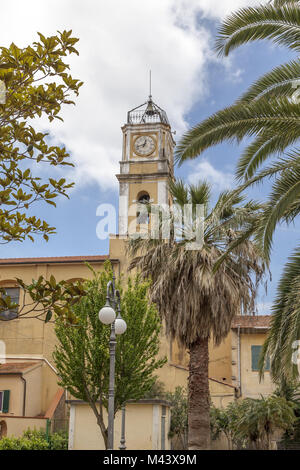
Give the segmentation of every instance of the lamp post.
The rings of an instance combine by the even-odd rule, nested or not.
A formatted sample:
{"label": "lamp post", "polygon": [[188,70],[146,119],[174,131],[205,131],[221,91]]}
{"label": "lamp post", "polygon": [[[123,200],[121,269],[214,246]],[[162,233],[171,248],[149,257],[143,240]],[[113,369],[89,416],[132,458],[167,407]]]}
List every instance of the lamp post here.
{"label": "lamp post", "polygon": [[[121,317],[120,294],[119,290],[115,289],[115,276],[113,273],[113,280],[108,282],[107,287],[106,305],[99,311],[99,320],[106,325],[111,325],[111,331],[109,343],[110,359],[109,385],[108,402],[108,443],[107,441],[108,450],[113,450],[114,444],[114,399],[115,377],[115,358],[116,336],[124,333],[127,327],[126,323]],[[117,308],[117,318],[115,311]]]}

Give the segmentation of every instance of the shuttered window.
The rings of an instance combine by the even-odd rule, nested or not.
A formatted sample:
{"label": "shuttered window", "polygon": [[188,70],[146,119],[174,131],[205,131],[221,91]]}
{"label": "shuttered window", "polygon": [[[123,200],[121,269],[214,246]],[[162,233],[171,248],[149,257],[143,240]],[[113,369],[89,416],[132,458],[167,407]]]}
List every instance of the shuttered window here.
{"label": "shuttered window", "polygon": [[9,411],[9,407],[10,391],[8,390],[3,390],[5,391],[0,391],[0,412],[4,413],[8,413]]}
{"label": "shuttered window", "polygon": [[[252,371],[258,371],[259,369],[259,360],[262,349],[262,346],[258,345],[252,345],[251,348],[251,357]],[[270,361],[268,357],[266,364],[266,366],[265,370],[270,370]]]}

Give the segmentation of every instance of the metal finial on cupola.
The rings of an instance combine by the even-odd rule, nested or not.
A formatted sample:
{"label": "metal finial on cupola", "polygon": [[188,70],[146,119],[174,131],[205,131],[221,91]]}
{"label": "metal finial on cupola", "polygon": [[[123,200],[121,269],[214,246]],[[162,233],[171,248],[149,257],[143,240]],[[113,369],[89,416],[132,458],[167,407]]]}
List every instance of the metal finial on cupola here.
{"label": "metal finial on cupola", "polygon": [[129,111],[127,115],[127,124],[151,124],[162,123],[170,126],[166,112],[156,104],[152,101],[152,95],[150,94],[147,101],[141,105]]}

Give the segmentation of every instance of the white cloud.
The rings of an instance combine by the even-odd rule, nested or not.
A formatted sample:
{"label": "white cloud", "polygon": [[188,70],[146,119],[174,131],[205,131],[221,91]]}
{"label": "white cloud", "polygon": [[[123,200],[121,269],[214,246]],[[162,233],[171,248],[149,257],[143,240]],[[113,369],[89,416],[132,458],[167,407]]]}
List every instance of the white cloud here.
{"label": "white cloud", "polygon": [[272,302],[262,302],[257,304],[257,314],[260,315],[271,315],[271,312]]}
{"label": "white cloud", "polygon": [[206,160],[203,160],[198,163],[193,165],[193,171],[188,175],[188,179],[189,183],[196,184],[201,180],[205,180],[209,182],[212,186],[213,190],[221,191],[227,189],[231,189],[234,184],[234,175],[230,173],[223,172],[216,169]]}
{"label": "white cloud", "polygon": [[[211,39],[209,31],[200,24],[199,16],[218,20],[238,7],[258,3],[250,0],[155,0],[150,1],[144,0],[112,0],[108,1],[88,0],[42,0],[16,0],[2,4],[0,21],[2,38],[6,38],[6,45],[13,41],[18,45],[24,46],[37,39],[37,30],[46,35],[55,34],[56,30],[71,29],[80,40],[78,45],[80,56],[71,58],[71,73],[85,82],[76,106],[64,110],[64,123],[55,123],[51,128],[57,142],[64,143],[71,154],[77,168],[69,174],[78,183],[98,182],[103,189],[116,185],[114,174],[118,171],[118,162],[121,157],[121,126],[125,121],[127,111],[146,100],[148,92],[148,72],[152,69],[153,97],[167,112],[172,125],[179,135],[186,129],[185,116],[195,101],[206,95],[206,65],[212,54],[210,49]],[[209,169],[207,162],[205,168]]]}

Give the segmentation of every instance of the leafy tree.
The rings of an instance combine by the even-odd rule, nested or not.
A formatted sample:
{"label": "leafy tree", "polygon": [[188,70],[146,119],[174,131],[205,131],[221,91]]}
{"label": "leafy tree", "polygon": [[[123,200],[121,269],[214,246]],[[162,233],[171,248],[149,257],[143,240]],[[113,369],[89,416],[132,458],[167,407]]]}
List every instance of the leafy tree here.
{"label": "leafy tree", "polygon": [[72,31],[64,31],[47,38],[39,33],[40,41],[21,49],[12,43],[9,48],[0,47],[0,80],[5,84],[6,92],[4,103],[0,105],[0,122],[1,126],[0,141],[0,243],[7,243],[11,241],[22,241],[40,234],[48,241],[48,235],[54,233],[54,228],[29,213],[29,207],[40,201],[56,206],[54,200],[58,195],[67,196],[67,191],[72,185],[63,178],[56,180],[50,177],[43,181],[33,173],[34,164],[55,166],[72,165],[68,160],[69,155],[64,147],[53,146],[48,138],[48,134],[37,130],[38,119],[46,116],[50,122],[56,119],[62,120],[60,112],[63,105],[75,104],[70,98],[72,94],[77,95],[82,82],[72,77],[68,72],[69,66],[65,61],[65,57],[73,53],[78,54],[74,46],[79,39],[72,37]]}
{"label": "leafy tree", "polygon": [[[181,240],[177,239],[175,218],[171,218],[170,239],[165,239],[161,230],[158,238],[145,239],[142,237],[130,240],[131,253],[134,257],[131,267],[137,267],[145,278],[152,277],[153,283],[150,288],[151,300],[157,304],[160,313],[166,325],[166,332],[171,339],[175,339],[189,351],[188,419],[189,423],[189,449],[193,450],[210,447],[210,407],[208,373],[209,360],[208,345],[211,338],[217,346],[229,334],[233,317],[243,312],[254,311],[254,303],[256,288],[264,273],[264,264],[257,246],[248,239],[255,229],[261,207],[253,201],[243,205],[243,198],[228,192],[221,193],[215,207],[209,209],[210,189],[207,183],[201,183],[197,186],[187,186],[180,180],[175,183],[170,181],[169,189],[175,206],[183,210],[185,204],[191,204],[191,230],[197,223],[197,204],[204,205],[203,244],[190,249],[195,237],[187,225],[187,233],[182,233]],[[217,261],[224,256],[224,261],[214,274],[214,267]],[[163,216],[160,228],[163,228]]]}
{"label": "leafy tree", "polygon": [[237,409],[234,409],[234,405],[231,405],[230,412],[230,416],[234,418],[229,421],[235,439],[242,442],[246,445],[258,449],[265,449],[270,450],[271,446],[271,440],[272,436],[276,430],[280,430],[284,431],[291,430],[296,420],[293,403],[289,402],[282,397],[273,396],[265,397],[257,399],[246,398],[236,405]]}
{"label": "leafy tree", "polygon": [[295,412],[294,414],[295,405],[281,396],[272,395],[268,397],[262,397],[258,399],[247,398],[235,401],[231,403],[224,409],[211,408],[213,438],[218,438],[222,432],[225,434],[229,442],[229,446],[235,448],[270,449],[272,437],[275,431],[291,432],[296,422]]}
{"label": "leafy tree", "polygon": [[187,449],[188,441],[188,397],[187,390],[182,387],[176,387],[175,392],[167,392],[164,397],[170,402],[171,406],[171,421],[169,437],[172,438],[176,437],[180,445],[180,449]]}
{"label": "leafy tree", "polygon": [[275,396],[283,397],[294,405],[294,411],[296,419],[293,429],[288,429],[283,436],[283,444],[285,445],[290,443],[294,441],[299,443],[300,437],[300,384],[298,378],[297,380],[287,381],[284,376],[283,376],[277,388],[274,393]]}
{"label": "leafy tree", "polygon": [[[52,274],[49,280],[45,280],[42,275],[36,280],[33,279],[31,284],[27,284],[20,279],[17,279],[18,283],[22,290],[23,298],[19,305],[11,302],[11,298],[5,294],[5,288],[0,288],[2,295],[0,298],[0,312],[4,310],[18,308],[18,318],[26,317],[28,319],[32,317],[47,323],[52,321],[53,316],[62,318],[72,324],[76,324],[76,317],[72,310],[72,306],[76,304],[80,299],[86,295],[86,291],[83,281],[77,281],[74,282],[64,281],[57,282]],[[26,303],[26,294],[28,294],[30,300]]]}
{"label": "leafy tree", "polygon": [[[253,138],[242,154],[238,162],[236,174],[240,184],[238,192],[272,177],[272,188],[257,228],[256,236],[262,247],[265,258],[269,260],[273,242],[274,232],[279,222],[292,223],[300,211],[300,156],[299,152],[300,122],[299,92],[300,88],[300,63],[298,58],[275,68],[256,81],[234,104],[216,113],[193,128],[184,136],[177,148],[177,159],[181,164],[188,159],[197,157],[207,148],[225,141],[240,141],[245,137]],[[243,44],[264,39],[271,40],[274,44],[286,47],[297,54],[300,49],[300,4],[298,0],[275,0],[256,7],[242,8],[228,17],[220,27],[216,47],[219,54],[227,56],[231,51]],[[291,257],[283,273],[272,310],[273,315],[269,337],[263,352],[262,365],[268,355],[271,359],[271,373],[276,381],[284,373],[287,379],[299,374],[291,359],[293,342],[299,339],[300,317],[299,301],[300,269],[300,254],[298,246]],[[261,168],[271,158],[271,163]]]}
{"label": "leafy tree", "polygon": [[232,447],[232,437],[231,432],[229,426],[229,413],[223,408],[218,408],[212,405],[210,409],[210,416],[211,436],[212,440],[218,439],[222,433],[226,436],[228,443],[229,449],[233,448]]}
{"label": "leafy tree", "polygon": [[[72,31],[63,31],[54,36],[46,37],[39,32],[39,41],[21,49],[13,43],[8,47],[0,47],[0,83],[1,87],[0,126],[0,245],[15,241],[22,241],[28,238],[34,241],[35,236],[42,235],[46,241],[56,229],[34,215],[33,208],[36,204],[43,202],[56,206],[55,199],[61,195],[67,197],[69,188],[74,184],[67,183],[65,178],[56,179],[50,176],[43,179],[38,176],[38,168],[43,166],[58,167],[73,165],[69,161],[69,155],[64,146],[54,146],[46,133],[38,130],[39,119],[48,118],[50,131],[52,121],[56,119],[62,120],[61,110],[64,105],[74,104],[71,98],[78,95],[82,83],[70,75],[66,57],[79,51],[74,47],[78,40],[72,36]],[[42,293],[47,294],[44,303],[44,314],[53,307],[57,297],[51,304],[49,294],[51,290],[57,295],[55,280],[48,282],[40,279],[26,289],[24,284],[20,284],[30,295],[40,287],[39,297],[42,298]],[[15,307],[1,289],[0,310],[3,311]],[[21,307],[35,313],[38,318],[41,310],[23,305]],[[63,283],[58,285],[62,292],[66,287]],[[62,298],[62,303],[67,306],[66,298]],[[34,306],[36,299],[32,298]]]}
{"label": "leafy tree", "polygon": [[[54,358],[60,379],[60,385],[67,389],[73,397],[86,401],[92,409],[107,447],[107,426],[105,421],[104,412],[108,405],[109,361],[109,343],[110,329],[99,321],[98,312],[104,306],[106,298],[106,288],[108,281],[112,279],[112,272],[110,264],[106,263],[104,271],[99,273],[94,273],[94,279],[86,281],[86,295],[72,308],[77,320],[76,326],[68,324],[62,319],[58,319],[55,328],[58,344],[54,353]],[[121,292],[121,306],[122,316],[127,324],[127,331],[118,338],[116,347],[115,400],[115,414],[130,399],[141,399],[153,385],[157,378],[152,374],[166,363],[165,358],[157,358],[159,347],[159,338],[161,327],[160,319],[154,305],[149,303],[148,296],[149,282],[141,282],[137,276],[134,280],[128,279],[127,289]]]}

